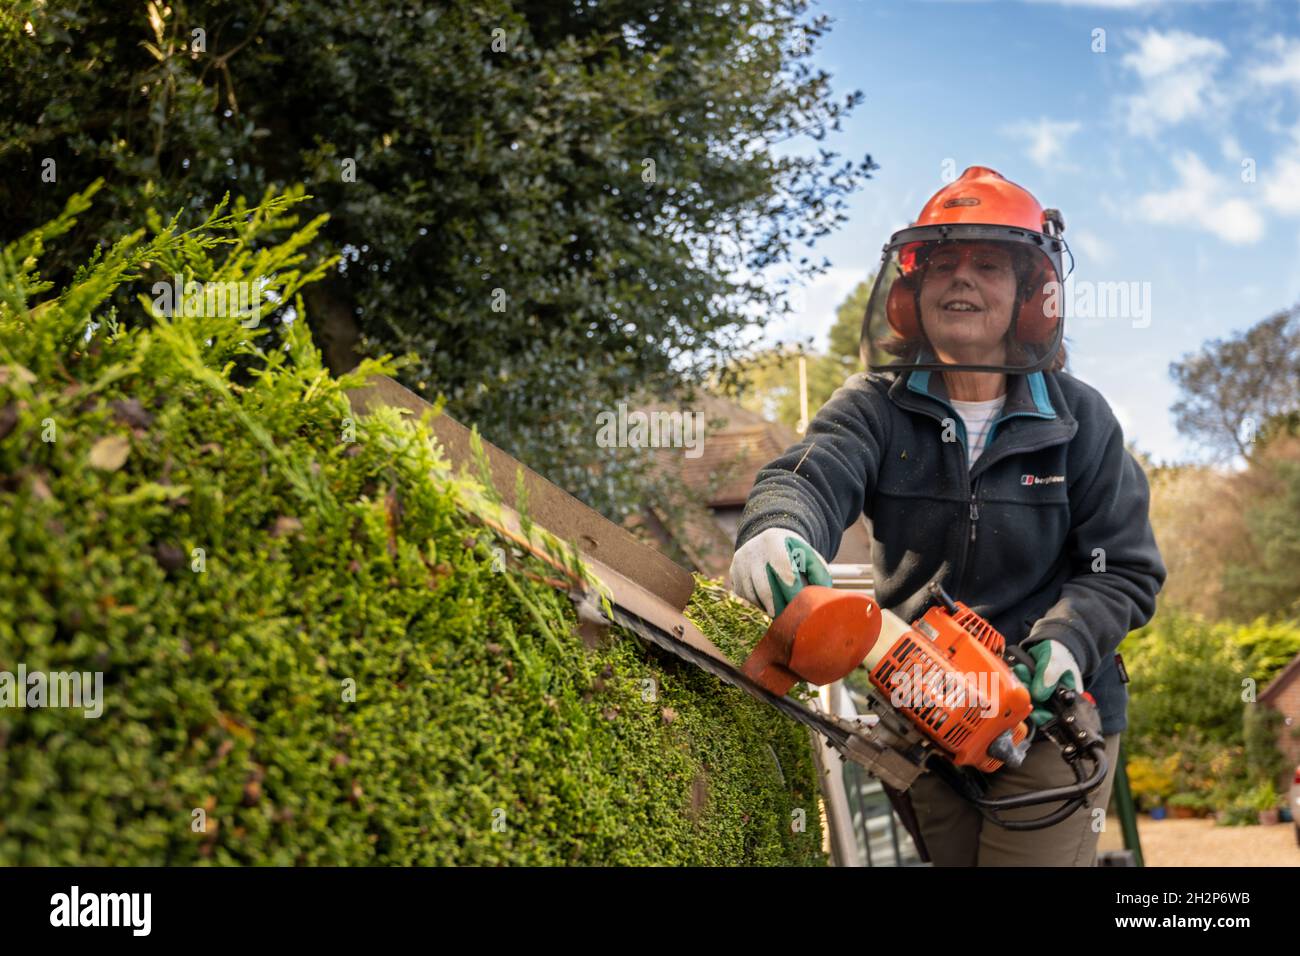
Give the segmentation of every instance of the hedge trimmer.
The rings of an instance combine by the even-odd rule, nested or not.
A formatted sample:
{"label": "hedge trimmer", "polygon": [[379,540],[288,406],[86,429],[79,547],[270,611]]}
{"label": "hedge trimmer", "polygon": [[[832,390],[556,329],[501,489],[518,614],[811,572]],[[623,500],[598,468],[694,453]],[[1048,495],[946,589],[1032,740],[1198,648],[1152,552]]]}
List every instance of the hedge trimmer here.
{"label": "hedge trimmer", "polygon": [[[837,750],[897,792],[905,793],[923,772],[936,772],[993,822],[1008,829],[1027,830],[1051,826],[1078,810],[1105,778],[1107,767],[1099,719],[1091,696],[1061,684],[1043,705],[1051,715],[1040,727],[1028,720],[1034,708],[1029,691],[1012,671],[1013,664],[1035,665],[1026,652],[1007,643],[989,622],[933,585],[934,606],[910,625],[865,594],[806,584],[777,617],[742,667],[737,667],[680,612],[692,587],[689,574],[494,447],[443,415],[432,423],[442,443],[464,458],[478,459],[488,497],[464,489],[467,510],[508,542],[545,562],[552,572],[529,575],[568,593],[575,603],[584,638],[613,623],[771,706],[823,736]],[[988,776],[1005,765],[1019,766],[1028,751],[1032,732],[1053,742],[1076,776],[1075,784],[997,798],[987,798]],[[852,719],[814,710],[787,694],[798,681],[826,686],[862,667],[868,676],[867,713]],[[432,407],[391,380],[377,376],[351,399],[363,413],[378,405],[397,405],[421,414]],[[1006,820],[1000,811],[1065,801],[1059,809],[1030,820]],[[523,517],[511,506],[526,498],[538,505],[546,527]],[[581,541],[581,546],[564,545],[560,535]],[[506,478],[517,480],[514,498]]]}
{"label": "hedge trimmer", "polygon": [[[1035,731],[1053,743],[1075,774],[1076,784],[994,798],[986,796],[990,775],[1005,765],[1020,766],[1031,743],[1033,703],[1029,691],[1010,669],[1014,663],[1034,664],[1018,646],[1007,647],[1004,639],[985,619],[932,585],[937,603],[910,625],[862,593],[808,585],[782,611],[741,668],[696,646],[681,627],[667,630],[615,601],[611,619],[659,647],[766,702],[825,737],[838,751],[896,790],[904,793],[922,772],[935,771],[994,824],[1013,830],[1041,829],[1061,821],[1085,805],[1088,795],[1102,783],[1108,770],[1099,718],[1091,697],[1061,684],[1045,704],[1052,716]],[[862,667],[870,682],[866,714],[852,720],[810,709],[786,694],[800,681],[826,686]],[[1006,820],[1001,811],[1063,802],[1056,810],[1028,820]]]}
{"label": "hedge trimmer", "polygon": [[[540,548],[513,527],[508,509],[501,522],[489,521],[496,531],[543,560],[570,582],[569,590],[585,628],[620,625],[660,648],[766,703],[826,738],[839,752],[900,793],[907,791],[921,772],[934,771],[993,823],[1013,831],[1049,827],[1077,811],[1106,777],[1107,764],[1095,701],[1062,683],[1043,706],[1052,714],[1035,732],[1054,743],[1077,779],[1075,784],[991,799],[986,775],[1023,762],[1031,743],[1033,702],[1029,690],[1011,670],[1015,663],[1035,664],[1023,649],[1011,646],[989,622],[932,584],[935,605],[910,625],[865,594],[806,584],[775,619],[742,667],[735,666],[680,613],[617,572],[584,554],[585,574],[580,577],[549,548]],[[822,686],[844,678],[861,666],[868,676],[867,713],[853,720],[812,709],[786,694],[800,681]],[[1028,820],[1006,820],[1001,811],[1064,802],[1058,809]],[[561,579],[540,579],[559,586]]]}

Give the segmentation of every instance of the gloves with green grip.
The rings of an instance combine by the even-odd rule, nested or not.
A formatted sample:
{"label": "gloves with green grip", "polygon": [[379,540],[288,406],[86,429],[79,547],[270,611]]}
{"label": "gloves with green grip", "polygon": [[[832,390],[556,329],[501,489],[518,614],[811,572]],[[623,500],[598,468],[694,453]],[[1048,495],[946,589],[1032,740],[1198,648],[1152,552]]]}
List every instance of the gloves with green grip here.
{"label": "gloves with green grip", "polygon": [[1068,648],[1060,642],[1048,639],[1025,649],[1035,662],[1033,673],[1025,664],[1015,664],[1011,669],[1019,680],[1028,687],[1035,707],[1030,716],[1036,726],[1041,726],[1051,719],[1052,713],[1048,708],[1037,706],[1046,702],[1056,690],[1059,682],[1071,689],[1081,692],[1083,685],[1081,674],[1076,660]]}
{"label": "gloves with green grip", "polygon": [[810,544],[794,531],[771,527],[745,543],[734,555],[730,570],[730,589],[748,601],[763,608],[771,616],[778,616],[806,583],[830,587],[833,582],[826,564]]}

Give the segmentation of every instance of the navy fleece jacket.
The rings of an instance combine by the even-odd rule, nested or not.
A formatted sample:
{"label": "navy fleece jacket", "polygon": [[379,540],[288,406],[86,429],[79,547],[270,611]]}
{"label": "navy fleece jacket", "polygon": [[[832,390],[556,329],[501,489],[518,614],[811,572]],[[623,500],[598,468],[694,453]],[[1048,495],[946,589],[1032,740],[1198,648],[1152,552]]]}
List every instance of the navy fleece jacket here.
{"label": "navy fleece jacket", "polygon": [[963,421],[949,403],[941,374],[911,372],[860,373],[849,378],[815,416],[802,440],[760,471],[742,515],[736,547],[773,526],[798,532],[828,561],[837,552],[843,532],[863,513],[872,521],[876,597],[880,604],[911,621],[927,607],[926,585],[933,580],[993,623],[1009,642],[1027,647],[1049,638],[1070,648],[1098,705],[1104,734],[1127,727],[1127,693],[1116,664],[1117,649],[1127,634],[1151,619],[1166,572],[1148,519],[1149,491],[1144,472],[1125,448],[1121,428],[1107,403],[1097,391],[1063,372],[1008,376],[1008,398],[981,457],[968,468]]}

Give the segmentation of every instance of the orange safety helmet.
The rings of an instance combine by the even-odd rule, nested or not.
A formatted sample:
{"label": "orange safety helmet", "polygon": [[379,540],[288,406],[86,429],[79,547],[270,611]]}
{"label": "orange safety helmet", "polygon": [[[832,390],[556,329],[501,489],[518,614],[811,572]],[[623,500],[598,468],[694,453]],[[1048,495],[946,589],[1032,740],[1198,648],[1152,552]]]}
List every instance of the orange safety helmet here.
{"label": "orange safety helmet", "polygon": [[[926,340],[920,317],[920,287],[928,260],[941,247],[978,241],[998,244],[1010,250],[1016,274],[1017,289],[1009,335],[1018,346],[1016,363],[1000,366],[914,361],[900,363],[906,367],[1019,373],[1042,370],[1052,363],[1064,335],[1059,299],[1051,294],[1063,282],[1062,255],[1069,250],[1063,238],[1064,222],[1058,210],[1043,208],[1031,193],[987,167],[973,166],[930,198],[913,225],[894,234],[883,249],[882,260],[864,318],[862,333],[862,355],[869,365],[869,331],[881,312],[900,341]],[[897,362],[884,368],[899,368]]]}

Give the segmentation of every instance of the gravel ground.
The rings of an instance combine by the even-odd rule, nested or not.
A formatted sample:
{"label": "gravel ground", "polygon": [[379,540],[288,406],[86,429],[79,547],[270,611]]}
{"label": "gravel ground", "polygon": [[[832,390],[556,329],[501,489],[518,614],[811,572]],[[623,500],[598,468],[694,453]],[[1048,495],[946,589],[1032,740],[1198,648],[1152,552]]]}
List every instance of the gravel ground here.
{"label": "gravel ground", "polygon": [[[1210,819],[1168,819],[1155,821],[1144,815],[1138,815],[1138,828],[1145,864],[1149,866],[1279,866],[1300,867],[1300,848],[1297,844],[1293,822],[1267,826],[1219,827]],[[1098,850],[1123,849],[1123,835],[1112,815],[1099,839]]]}

